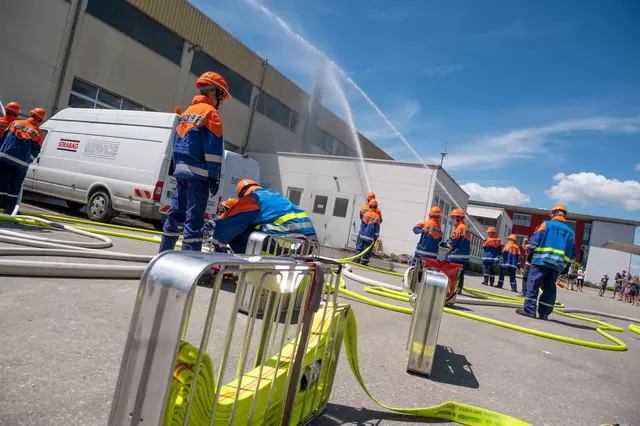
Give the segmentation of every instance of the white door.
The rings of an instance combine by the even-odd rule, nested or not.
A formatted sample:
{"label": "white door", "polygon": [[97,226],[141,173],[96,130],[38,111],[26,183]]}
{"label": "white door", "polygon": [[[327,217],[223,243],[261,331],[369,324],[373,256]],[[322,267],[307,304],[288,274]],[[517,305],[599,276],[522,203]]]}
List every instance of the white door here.
{"label": "white door", "polygon": [[82,147],[82,143],[81,138],[74,134],[52,131],[47,136],[41,152],[35,162],[35,167],[29,169],[34,173],[28,177],[34,180],[33,187],[34,191],[65,199],[75,199],[72,188],[72,178],[75,172]]}
{"label": "white door", "polygon": [[347,194],[312,193],[310,197],[310,203],[306,210],[314,225],[320,243],[324,246],[341,249],[349,246],[349,242],[350,228],[355,207],[355,196]]}
{"label": "white door", "polygon": [[354,205],[349,226],[349,232],[347,246],[348,248],[355,249],[360,227],[361,222],[359,213],[361,208],[366,204],[366,200],[363,196],[359,195],[355,196]]}

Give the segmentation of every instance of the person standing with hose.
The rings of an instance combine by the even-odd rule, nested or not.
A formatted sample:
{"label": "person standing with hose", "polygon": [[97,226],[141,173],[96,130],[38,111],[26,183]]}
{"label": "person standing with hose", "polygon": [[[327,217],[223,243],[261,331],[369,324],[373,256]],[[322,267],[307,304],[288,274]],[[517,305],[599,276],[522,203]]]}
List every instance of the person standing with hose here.
{"label": "person standing with hose", "polygon": [[30,163],[39,155],[43,141],[43,136],[39,126],[46,118],[45,110],[41,108],[35,108],[30,112],[30,116],[25,120],[14,120],[0,139],[0,212],[11,213],[16,205]]}
{"label": "person standing with hose", "polygon": [[516,275],[516,271],[520,264],[521,256],[520,247],[516,244],[517,238],[515,234],[510,234],[508,237],[508,241],[502,252],[502,262],[497,288],[502,288],[503,286],[505,273],[509,275],[511,290],[515,292],[517,291]]}
{"label": "person standing with hose", "polygon": [[[516,313],[527,317],[536,318],[536,307],[540,319],[546,320],[553,310],[556,299],[556,281],[558,276],[575,257],[575,237],[574,232],[566,222],[567,210],[565,206],[558,204],[551,210],[550,219],[545,221],[537,228],[532,236],[529,249],[529,257],[532,263],[529,273],[526,297],[523,308],[516,309]],[[538,292],[541,287],[542,291],[538,301]]]}
{"label": "person standing with hose", "polygon": [[500,261],[500,256],[504,248],[502,241],[497,236],[497,231],[495,227],[489,227],[488,232],[489,236],[485,240],[483,244],[483,254],[482,258],[483,270],[483,285],[489,285],[493,287],[495,282],[496,266]]}
{"label": "person standing with hose", "polygon": [[[377,212],[378,206],[376,199],[372,199],[369,203],[369,210],[362,218],[360,229],[356,245],[355,256],[361,253],[365,250],[379,238],[381,218]],[[373,248],[369,248],[360,258],[356,258],[353,262],[368,266]]]}
{"label": "person standing with hose", "polygon": [[21,110],[20,105],[15,102],[10,102],[4,107],[5,115],[0,118],[0,139],[2,136],[13,122],[17,119],[19,114]]}
{"label": "person standing with hose", "polygon": [[[443,244],[449,251],[447,255],[447,261],[454,263],[465,265],[468,264],[470,252],[470,232],[464,221],[465,213],[462,209],[456,208],[451,211],[450,215],[455,221],[455,228],[447,242]],[[464,285],[464,269],[462,267],[459,280],[457,293],[460,295]]]}
{"label": "person standing with hose", "polygon": [[438,255],[439,245],[442,239],[442,233],[440,223],[441,209],[437,206],[433,206],[429,212],[429,218],[428,220],[418,224],[413,228],[413,232],[421,235],[411,262],[411,266],[415,265],[419,258],[437,259]]}
{"label": "person standing with hose", "polygon": [[192,104],[180,117],[173,146],[173,159],[175,166],[176,187],[173,193],[171,204],[164,224],[162,240],[160,244],[159,252],[163,252],[174,248],[180,234],[179,225],[184,222],[183,250],[194,251],[201,251],[203,239],[203,228],[209,193],[213,196],[218,192],[224,148],[223,127],[218,111],[223,101],[231,99],[227,83],[223,77],[213,72],[204,72],[196,82],[196,88],[200,91],[200,95],[194,97]]}

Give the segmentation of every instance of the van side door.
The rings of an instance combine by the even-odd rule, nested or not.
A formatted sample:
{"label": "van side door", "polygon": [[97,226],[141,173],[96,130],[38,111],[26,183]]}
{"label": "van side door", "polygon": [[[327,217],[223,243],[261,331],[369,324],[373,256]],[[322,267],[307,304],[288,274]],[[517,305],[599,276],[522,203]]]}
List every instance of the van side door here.
{"label": "van side door", "polygon": [[81,152],[83,136],[77,134],[51,130],[48,134],[39,157],[35,160],[36,164],[34,168],[33,184],[32,191],[64,199],[76,199],[73,193],[72,180],[76,168],[78,156]]}

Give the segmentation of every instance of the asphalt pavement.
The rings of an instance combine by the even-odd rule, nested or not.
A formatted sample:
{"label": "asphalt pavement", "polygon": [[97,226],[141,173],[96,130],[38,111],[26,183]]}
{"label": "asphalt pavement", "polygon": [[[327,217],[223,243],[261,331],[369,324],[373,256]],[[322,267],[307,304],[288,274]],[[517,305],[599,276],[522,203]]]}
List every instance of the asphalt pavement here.
{"label": "asphalt pavement", "polygon": [[[497,411],[536,425],[599,425],[605,423],[640,424],[640,402],[637,397],[640,386],[640,336],[627,330],[628,324],[611,320],[607,322],[625,327],[624,333],[611,332],[628,346],[628,351],[616,352],[586,348],[532,336],[448,314],[443,317],[433,373],[429,378],[406,374],[407,353],[405,349],[411,319],[409,315],[391,312],[342,298],[352,306],[357,318],[361,369],[365,382],[376,398],[388,405],[400,407],[423,407],[454,401]],[[4,385],[0,398],[0,425],[105,425],[107,421],[139,283],[131,280],[89,280],[0,277],[0,319],[3,335],[0,351],[0,380]],[[313,424],[322,425],[394,425],[443,423],[432,419],[420,419],[394,414],[378,406],[365,395],[354,379],[343,353],[327,409]],[[511,308],[459,306],[463,310],[524,326],[576,338],[608,343],[591,324],[555,315],[548,322],[517,316]],[[599,295],[595,289],[586,289],[581,293],[558,289],[558,299],[570,307],[598,310],[640,318],[640,308]],[[114,238],[114,251],[153,255],[158,247],[153,243]],[[208,289],[201,289],[193,308],[196,317],[206,314]],[[396,285],[401,279],[356,268],[358,274]],[[214,357],[222,336],[214,335],[208,349]],[[465,280],[468,287],[486,289],[475,276]],[[363,294],[363,286],[347,280],[347,288]],[[51,261],[86,262],[78,259],[45,259]],[[41,229],[23,228],[24,232],[43,233]],[[47,237],[71,238],[48,231]],[[381,299],[398,305],[402,303]]]}

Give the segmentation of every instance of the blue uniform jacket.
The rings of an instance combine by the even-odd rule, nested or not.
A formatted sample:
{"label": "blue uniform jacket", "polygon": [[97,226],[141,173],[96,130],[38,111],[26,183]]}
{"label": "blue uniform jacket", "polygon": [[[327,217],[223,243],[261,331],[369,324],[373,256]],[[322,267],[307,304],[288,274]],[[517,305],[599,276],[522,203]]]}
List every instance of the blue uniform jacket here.
{"label": "blue uniform jacket", "polygon": [[515,243],[509,240],[502,251],[502,256],[503,260],[501,266],[504,268],[508,268],[517,269],[520,265],[521,255],[521,251],[519,246]]}
{"label": "blue uniform jacket", "polygon": [[29,118],[25,120],[17,120],[12,123],[7,131],[5,132],[0,140],[0,160],[26,172],[30,164],[40,153],[42,142],[42,134],[39,128],[38,122],[33,118]]}
{"label": "blue uniform jacket", "polygon": [[455,229],[451,234],[450,238],[447,242],[447,246],[451,248],[450,252],[448,253],[447,260],[454,263],[464,264],[469,262],[470,246],[470,233],[464,221],[459,221],[456,225]]}
{"label": "blue uniform jacket", "polygon": [[501,253],[503,252],[504,246],[500,238],[496,237],[488,237],[483,244],[483,252],[482,259],[483,263],[499,263]]}
{"label": "blue uniform jacket", "polygon": [[369,209],[362,217],[359,234],[360,238],[367,241],[372,242],[378,239],[380,230],[380,225],[381,219],[379,214],[373,209]]}
{"label": "blue uniform jacket", "polygon": [[181,115],[176,131],[173,147],[173,157],[175,165],[174,176],[183,178],[204,180],[220,179],[221,167],[224,145],[222,124],[218,112],[205,96],[200,95],[193,98],[193,104]]}
{"label": "blue uniform jacket", "polygon": [[440,226],[439,220],[432,218],[428,219],[428,220],[417,225],[413,229],[414,234],[420,234],[420,238],[415,251],[415,255],[424,258],[437,259],[439,249],[439,245],[442,239],[442,232]]}
{"label": "blue uniform jacket", "polygon": [[566,219],[557,216],[552,219],[545,221],[536,229],[531,239],[529,250],[533,250],[532,264],[552,268],[561,273],[566,266],[575,256],[575,237],[574,232],[566,223]]}
{"label": "blue uniform jacket", "polygon": [[223,244],[227,244],[233,239],[246,231],[260,231],[270,234],[282,235],[299,234],[309,237],[316,238],[316,233],[314,227],[306,212],[275,191],[267,188],[257,188],[241,198],[235,206],[218,218],[214,233],[215,239]]}

